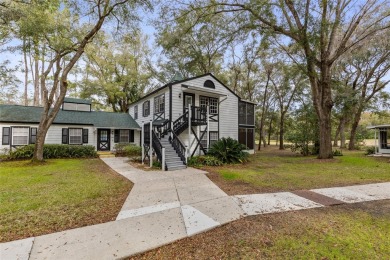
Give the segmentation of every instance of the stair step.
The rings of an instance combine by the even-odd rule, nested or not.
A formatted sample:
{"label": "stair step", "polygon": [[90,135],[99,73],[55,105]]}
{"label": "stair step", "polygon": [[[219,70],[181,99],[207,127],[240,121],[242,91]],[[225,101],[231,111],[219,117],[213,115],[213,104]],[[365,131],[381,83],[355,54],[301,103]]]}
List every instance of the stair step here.
{"label": "stair step", "polygon": [[177,167],[184,166],[186,165],[182,163],[184,162],[176,162],[174,163],[166,163],[166,164],[168,168]]}
{"label": "stair step", "polygon": [[183,164],[183,162],[178,158],[174,158],[170,159],[166,159],[166,163],[169,164],[174,164],[178,163],[179,164]]}
{"label": "stair step", "polygon": [[186,169],[187,168],[186,165],[182,165],[184,166],[173,167],[169,167],[168,165],[168,171],[172,171]]}

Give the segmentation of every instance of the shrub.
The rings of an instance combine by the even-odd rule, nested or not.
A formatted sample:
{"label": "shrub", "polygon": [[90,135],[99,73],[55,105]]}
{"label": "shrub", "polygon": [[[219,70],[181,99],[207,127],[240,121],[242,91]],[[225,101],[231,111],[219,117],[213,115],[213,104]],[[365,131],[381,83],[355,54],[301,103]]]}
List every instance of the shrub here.
{"label": "shrub", "polygon": [[370,146],[366,148],[366,150],[365,155],[369,155],[377,153],[376,152],[376,147],[372,146]]}
{"label": "shrub", "polygon": [[141,156],[142,150],[142,148],[133,144],[121,143],[119,143],[114,146],[116,156],[120,157],[123,156],[133,157],[136,156]]}
{"label": "shrub", "polygon": [[223,165],[222,161],[221,161],[217,158],[213,156],[207,155],[203,156],[197,156],[191,157],[188,161],[188,166],[200,167],[201,166],[219,166]]}
{"label": "shrub", "polygon": [[153,161],[152,165],[154,169],[155,168],[160,168],[161,170],[161,163],[158,161]]}
{"label": "shrub", "polygon": [[215,143],[214,144],[209,150],[208,155],[214,156],[222,162],[225,163],[241,163],[246,161],[248,157],[249,154],[243,150],[247,149],[248,148],[244,145],[239,143],[238,141],[229,137],[227,138],[222,138]]}
{"label": "shrub", "polygon": [[[45,144],[43,150],[43,155],[44,159],[65,158],[87,158],[96,157],[97,155],[96,151],[94,146],[88,145],[69,145],[49,144]],[[9,157],[11,159],[32,159],[35,145],[25,145],[27,146],[22,146],[10,152]]]}
{"label": "shrub", "polygon": [[343,156],[343,154],[341,150],[336,150],[338,149],[332,151],[333,156]]}
{"label": "shrub", "polygon": [[298,152],[304,156],[312,155],[316,155],[319,154],[319,148],[318,146],[301,143],[302,144],[296,143],[294,144],[292,144],[290,148],[292,152]]}
{"label": "shrub", "polygon": [[118,143],[114,145],[115,152],[116,156],[125,156],[124,152],[124,148],[129,144],[126,143]]}
{"label": "shrub", "polygon": [[125,156],[132,157],[138,156],[138,157],[142,155],[142,147],[134,145],[128,145],[126,146],[125,146],[123,150],[124,150]]}

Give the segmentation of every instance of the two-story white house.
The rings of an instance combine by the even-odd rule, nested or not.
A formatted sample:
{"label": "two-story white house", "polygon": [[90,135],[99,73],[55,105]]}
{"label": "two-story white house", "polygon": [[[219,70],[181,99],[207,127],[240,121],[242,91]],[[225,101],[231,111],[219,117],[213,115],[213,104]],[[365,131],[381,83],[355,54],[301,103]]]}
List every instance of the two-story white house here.
{"label": "two-story white house", "polygon": [[[189,157],[206,154],[209,147],[221,137],[230,137],[247,146],[249,152],[254,152],[254,134],[255,122],[254,118],[255,104],[247,101],[243,100],[211,74],[206,74],[201,76],[171,82],[151,92],[129,106],[129,113],[119,113],[92,111],[91,101],[72,98],[65,98],[62,108],[57,115],[46,136],[45,144],[94,145],[98,151],[113,151],[116,143],[130,143],[144,147],[143,158],[149,157],[153,150],[159,161],[164,163],[164,168],[170,170],[184,168]],[[0,105],[0,135],[2,139],[0,146],[1,150],[15,149],[19,146],[35,143],[38,124],[43,108],[39,107],[12,105]]]}
{"label": "two-story white house", "polygon": [[141,143],[145,148],[145,155],[148,156],[150,142],[160,162],[163,156],[161,148],[165,148],[165,161],[167,169],[177,169],[185,167],[186,159],[195,155],[206,154],[209,147],[221,137],[230,137],[247,146],[249,152],[254,152],[255,104],[247,101],[243,100],[211,74],[206,74],[200,76],[187,79],[174,81],[159,88],[133,103],[129,107],[129,113],[143,130]]}

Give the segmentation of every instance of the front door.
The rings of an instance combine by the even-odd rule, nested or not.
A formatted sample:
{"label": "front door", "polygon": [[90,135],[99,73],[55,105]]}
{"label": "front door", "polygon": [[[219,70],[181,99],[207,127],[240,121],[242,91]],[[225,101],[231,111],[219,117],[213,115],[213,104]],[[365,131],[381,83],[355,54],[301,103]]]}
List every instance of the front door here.
{"label": "front door", "polygon": [[195,94],[189,93],[184,93],[183,96],[184,97],[183,104],[183,113],[185,113],[188,109],[188,108],[190,105],[193,106],[195,105]]}
{"label": "front door", "polygon": [[97,142],[97,149],[100,151],[109,151],[110,149],[110,130],[108,129],[98,129]]}

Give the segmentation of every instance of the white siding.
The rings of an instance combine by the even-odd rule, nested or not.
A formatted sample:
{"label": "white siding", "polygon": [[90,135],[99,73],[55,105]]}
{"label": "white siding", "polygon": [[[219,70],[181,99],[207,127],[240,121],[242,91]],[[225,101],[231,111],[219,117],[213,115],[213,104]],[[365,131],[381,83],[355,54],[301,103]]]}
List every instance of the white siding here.
{"label": "white siding", "polygon": [[[165,119],[169,119],[169,87],[167,87],[163,89],[145,99],[143,99],[133,104],[129,107],[129,113],[135,120],[138,124],[138,125],[142,127],[142,124],[145,123],[149,122],[153,120],[154,112],[154,98],[160,95],[165,94]],[[142,104],[146,101],[150,100],[150,112],[149,116],[145,117],[143,117],[142,112]],[[136,120],[134,117],[134,110],[135,106],[138,106],[138,117]]]}
{"label": "white siding", "polygon": [[[85,145],[93,145],[96,149],[96,133],[94,133],[94,130],[92,126],[69,125],[52,125],[49,129],[46,136],[45,140],[45,144],[61,144],[62,142],[62,128],[79,128],[88,129],[88,143],[82,144]],[[3,128],[4,127],[15,127],[19,126],[28,127],[34,127],[38,128],[38,124],[22,124],[18,123],[6,124],[2,123],[4,124],[0,124],[0,137],[2,138],[3,132],[2,134]],[[2,145],[2,142],[0,142],[0,147],[1,151],[0,152],[4,152],[4,149],[9,149],[11,145]]]}
{"label": "white siding", "polygon": [[[208,91],[213,91],[213,89],[208,88],[204,88],[203,85],[206,80],[210,80],[214,82],[215,86],[215,91],[224,94],[228,96],[224,97],[219,97],[219,138],[224,137],[230,137],[238,140],[238,97],[234,95],[231,91],[217,81],[210,75],[206,75],[206,76],[183,82],[183,84],[187,85],[192,86],[203,88]],[[172,108],[173,120],[177,119],[183,112],[183,92],[187,91],[181,87],[182,83],[180,83],[172,86],[172,100],[173,98]],[[195,93],[195,106],[199,106],[199,95],[208,96],[208,93]],[[218,131],[218,123],[210,123],[210,131]],[[180,93],[181,98],[178,97]]]}
{"label": "white siding", "polygon": [[[97,150],[97,129],[92,126],[72,125],[63,125],[53,124],[49,129],[45,139],[45,144],[62,144],[62,128],[79,128],[88,129],[88,143],[83,143],[83,145],[93,145]],[[0,138],[2,138],[3,127],[12,127],[19,126],[30,127],[34,127],[38,128],[38,124],[0,124]],[[139,145],[140,143],[140,130],[134,130],[134,144]],[[110,139],[111,143],[110,146],[110,150],[114,150],[114,129],[111,129]],[[10,149],[10,145],[3,145],[0,139],[0,153],[4,153],[4,149]]]}

